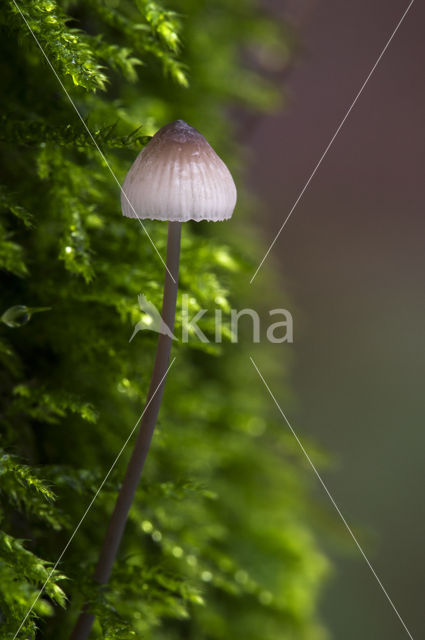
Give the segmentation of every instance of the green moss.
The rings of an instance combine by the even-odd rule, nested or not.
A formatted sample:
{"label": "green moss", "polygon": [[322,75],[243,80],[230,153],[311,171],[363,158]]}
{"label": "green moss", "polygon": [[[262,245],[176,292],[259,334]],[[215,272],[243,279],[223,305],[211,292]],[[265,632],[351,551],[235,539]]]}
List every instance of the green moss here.
{"label": "green moss", "polygon": [[[137,153],[159,126],[182,117],[201,130],[237,173],[242,159],[228,113],[237,106],[240,113],[272,108],[278,97],[263,64],[284,65],[290,44],[284,32],[251,0],[205,2],[174,0],[165,7],[155,2],[102,0],[74,1],[34,0],[17,3],[94,137],[86,131],[12,1],[6,4],[0,16],[1,128],[2,161],[0,248],[0,314],[14,305],[49,308],[15,329],[0,324],[0,406],[3,451],[0,460],[0,616],[3,638],[12,638],[141,412],[155,352],[155,334],[140,331],[129,344],[134,325],[141,318],[136,296],[143,292],[157,307],[161,301],[163,266],[138,222],[121,218],[119,189],[98,148],[120,183]],[[176,361],[170,374],[154,443],[109,588],[98,590],[91,583],[92,570],[132,443],[123,454],[19,634],[19,639],[47,638],[67,639],[81,604],[87,597],[98,617],[92,637],[117,638],[275,640],[279,638],[315,640],[324,636],[316,614],[317,597],[327,564],[315,541],[313,524],[308,520],[309,481],[300,459],[249,365],[250,345],[188,343],[174,345]],[[227,322],[230,308],[246,306],[246,284],[254,266],[250,254],[255,244],[240,205],[234,221],[221,225],[184,225],[180,296],[189,294],[192,308],[219,306]],[[166,226],[148,221],[145,225],[162,255],[165,251]],[[261,344],[255,350],[266,369],[272,358]],[[211,336],[211,320],[207,317],[200,327]]]}

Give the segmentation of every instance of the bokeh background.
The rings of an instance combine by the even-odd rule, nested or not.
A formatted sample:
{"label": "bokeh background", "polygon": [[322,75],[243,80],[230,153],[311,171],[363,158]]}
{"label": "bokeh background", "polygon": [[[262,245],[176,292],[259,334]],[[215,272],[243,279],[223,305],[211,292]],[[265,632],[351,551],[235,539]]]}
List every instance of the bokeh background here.
{"label": "bokeh background", "polygon": [[[322,475],[347,519],[354,527],[370,559],[415,639],[423,636],[424,558],[423,460],[424,444],[425,305],[424,292],[425,255],[424,246],[424,127],[425,5],[416,1],[268,258],[280,271],[294,302],[295,336],[292,378],[298,401],[288,413],[299,435],[312,438],[332,455],[331,464]],[[253,144],[249,181],[263,203],[257,226],[268,241],[272,240],[408,4],[406,0],[328,0],[316,2],[270,2],[269,9],[292,22],[300,44],[296,62],[282,78],[286,103],[282,113],[255,121],[247,134]],[[335,639],[402,639],[407,635],[343,526],[328,549],[336,569],[322,602],[322,614]],[[267,286],[266,273],[260,272],[253,284],[260,294]],[[328,502],[319,485],[316,500]]]}

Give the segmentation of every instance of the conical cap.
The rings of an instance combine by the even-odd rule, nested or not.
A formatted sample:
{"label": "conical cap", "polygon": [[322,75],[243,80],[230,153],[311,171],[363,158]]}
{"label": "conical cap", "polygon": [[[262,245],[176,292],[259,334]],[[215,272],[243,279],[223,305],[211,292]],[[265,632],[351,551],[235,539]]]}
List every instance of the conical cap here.
{"label": "conical cap", "polygon": [[125,179],[122,189],[121,198],[123,216],[135,218],[174,221],[202,220],[219,221],[231,218],[237,199],[235,183],[227,167],[211,147],[202,134],[182,120],[178,120],[161,128],[136,158]]}

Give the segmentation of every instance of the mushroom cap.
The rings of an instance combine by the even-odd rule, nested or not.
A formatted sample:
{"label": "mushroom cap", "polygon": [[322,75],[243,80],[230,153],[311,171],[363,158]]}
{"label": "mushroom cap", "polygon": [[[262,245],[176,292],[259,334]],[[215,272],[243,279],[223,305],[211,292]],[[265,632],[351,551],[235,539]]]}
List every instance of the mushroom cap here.
{"label": "mushroom cap", "polygon": [[202,135],[197,130],[180,119],[161,128],[139,154],[128,172],[121,190],[121,202],[123,215],[132,218],[151,219],[171,221],[205,220],[216,221],[228,219],[232,216],[237,197],[235,184],[229,170]]}

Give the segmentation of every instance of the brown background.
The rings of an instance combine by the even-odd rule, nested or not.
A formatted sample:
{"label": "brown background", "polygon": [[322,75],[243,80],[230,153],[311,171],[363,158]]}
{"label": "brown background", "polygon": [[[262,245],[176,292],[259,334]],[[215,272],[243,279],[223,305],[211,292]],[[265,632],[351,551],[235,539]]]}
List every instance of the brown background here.
{"label": "brown background", "polygon": [[[299,434],[311,437],[333,456],[335,465],[322,474],[347,519],[354,525],[377,572],[415,638],[424,637],[424,510],[423,506],[425,423],[425,256],[424,129],[425,4],[417,0],[268,258],[282,273],[296,307],[293,382],[298,404],[290,409],[290,418]],[[319,0],[309,5],[292,2],[284,8],[299,24],[303,51],[285,84],[290,103],[280,115],[263,118],[251,134],[253,156],[250,179],[264,204],[259,225],[267,241],[273,238],[407,5],[406,0]],[[322,615],[337,640],[394,640],[408,637],[360,555],[347,537],[347,549],[327,542],[337,571],[323,598]],[[260,292],[267,284],[261,271],[253,285]],[[327,499],[317,487],[318,501]],[[279,13],[283,7],[276,1],[274,9]]]}

